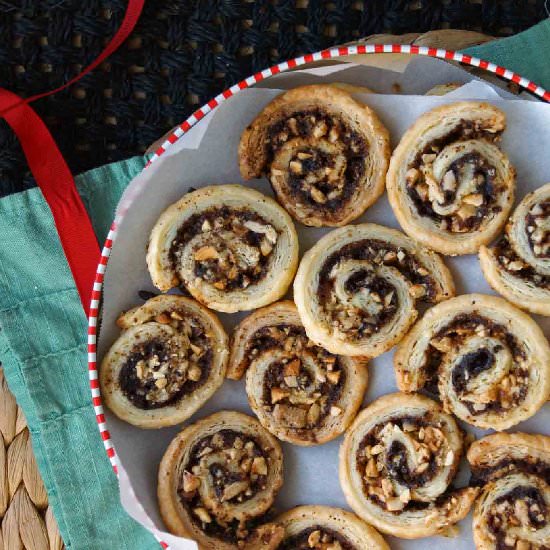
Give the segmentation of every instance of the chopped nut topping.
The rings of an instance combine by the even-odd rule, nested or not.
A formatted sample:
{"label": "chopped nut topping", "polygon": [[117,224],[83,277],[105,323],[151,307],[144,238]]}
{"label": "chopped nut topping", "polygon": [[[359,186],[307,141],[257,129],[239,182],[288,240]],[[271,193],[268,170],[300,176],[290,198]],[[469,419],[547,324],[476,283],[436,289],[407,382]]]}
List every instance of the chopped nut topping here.
{"label": "chopped nut topping", "polygon": [[463,197],[463,202],[470,205],[476,206],[480,206],[482,205],[484,200],[482,195],[478,193],[474,194],[470,194]]}
{"label": "chopped nut topping", "polygon": [[274,404],[289,396],[289,392],[278,387],[274,387],[272,388],[271,389],[271,403]]}
{"label": "chopped nut topping", "polygon": [[411,493],[410,489],[406,488],[399,496],[399,499],[405,504],[407,504],[411,499]]}
{"label": "chopped nut topping", "polygon": [[320,407],[317,403],[313,403],[310,407],[308,411],[307,418],[307,423],[311,425],[316,425],[320,417],[320,413],[321,411]]}
{"label": "chopped nut topping", "polygon": [[389,498],[387,499],[386,500],[386,507],[388,511],[399,511],[404,509],[405,505],[405,503],[398,498]]}
{"label": "chopped nut topping", "polygon": [[267,475],[267,465],[266,461],[264,457],[257,457],[253,459],[251,471],[256,474],[261,475]]}
{"label": "chopped nut topping", "polygon": [[413,298],[418,299],[422,297],[426,294],[426,291],[424,286],[420,284],[414,284],[416,285],[412,285],[409,289],[409,293]]}
{"label": "chopped nut topping", "polygon": [[288,387],[294,388],[298,387],[298,383],[297,378],[296,376],[288,376],[284,377],[284,379],[285,382]]}
{"label": "chopped nut topping", "polygon": [[203,246],[196,251],[193,258],[197,261],[203,261],[211,259],[216,259],[220,256],[213,246]]}
{"label": "chopped nut topping", "polygon": [[372,478],[376,478],[379,474],[377,466],[376,461],[374,458],[370,458],[368,462],[366,467],[365,472],[366,477]]}
{"label": "chopped nut topping", "polygon": [[155,317],[155,321],[161,324],[170,324],[171,320],[169,316],[165,313],[161,313]]}
{"label": "chopped nut topping", "polygon": [[333,372],[328,372],[326,376],[330,383],[333,384],[338,384],[341,375],[341,371],[331,371]]}
{"label": "chopped nut topping", "polygon": [[284,375],[285,377],[294,376],[294,377],[298,376],[300,371],[301,362],[299,359],[295,359],[287,363],[284,367]]}
{"label": "chopped nut topping", "polygon": [[273,417],[284,426],[287,426],[293,428],[304,428],[307,424],[307,411],[304,409],[290,405],[287,405],[278,403],[274,408],[273,413]]}
{"label": "chopped nut topping", "polygon": [[378,444],[376,445],[375,445],[371,448],[370,453],[373,455],[377,455],[383,452],[384,451],[384,447],[382,445]]}
{"label": "chopped nut topping", "polygon": [[191,493],[195,491],[200,485],[200,479],[194,475],[189,472],[184,471],[183,476],[183,488],[186,493]]}
{"label": "chopped nut topping", "polygon": [[445,174],[442,181],[442,186],[444,190],[450,191],[454,191],[456,188],[456,177],[453,171],[449,169]]}
{"label": "chopped nut topping", "polygon": [[194,509],[194,512],[201,522],[206,523],[211,523],[212,519],[210,515],[206,509],[201,507],[199,507]]}
{"label": "chopped nut topping", "polygon": [[476,215],[476,209],[473,205],[469,204],[464,204],[458,209],[457,214],[462,220],[465,220]]}
{"label": "chopped nut topping", "polygon": [[188,372],[188,379],[194,382],[198,382],[200,380],[202,373],[201,369],[197,366],[194,366],[190,368]]}
{"label": "chopped nut topping", "polygon": [[312,532],[311,532],[308,538],[308,544],[311,548],[315,548],[316,545],[320,542],[321,538],[321,534],[320,530],[316,530]]}
{"label": "chopped nut topping", "polygon": [[514,508],[515,514],[518,520],[524,525],[529,525],[530,522],[529,517],[529,512],[527,504],[524,500],[516,500],[514,504]]}
{"label": "chopped nut topping", "polygon": [[249,485],[249,481],[237,481],[226,486],[224,489],[221,501],[224,502],[232,499],[247,489]]}
{"label": "chopped nut topping", "polygon": [[166,378],[160,378],[156,380],[155,384],[157,388],[161,389],[166,387],[167,383],[167,382]]}
{"label": "chopped nut topping", "polygon": [[331,416],[335,416],[334,417],[338,416],[342,413],[342,409],[339,407],[335,406],[331,406],[330,412]]}
{"label": "chopped nut topping", "polygon": [[310,193],[314,201],[318,203],[322,204],[326,203],[326,197],[323,192],[318,189],[317,187],[313,186],[312,186],[310,190]]}
{"label": "chopped nut topping", "polygon": [[302,172],[302,165],[300,162],[296,161],[290,161],[289,165],[290,171],[294,174],[301,174]]}
{"label": "chopped nut topping", "polygon": [[410,168],[407,172],[405,178],[406,176],[406,181],[408,185],[413,185],[417,182],[420,175],[420,173],[417,169],[413,168]]}
{"label": "chopped nut topping", "polygon": [[425,164],[430,164],[434,162],[437,157],[437,155],[435,154],[423,154],[422,157],[422,162]]}
{"label": "chopped nut topping", "polygon": [[314,128],[312,134],[314,138],[319,138],[323,136],[327,133],[328,127],[327,129],[327,125],[324,121],[320,121]]}

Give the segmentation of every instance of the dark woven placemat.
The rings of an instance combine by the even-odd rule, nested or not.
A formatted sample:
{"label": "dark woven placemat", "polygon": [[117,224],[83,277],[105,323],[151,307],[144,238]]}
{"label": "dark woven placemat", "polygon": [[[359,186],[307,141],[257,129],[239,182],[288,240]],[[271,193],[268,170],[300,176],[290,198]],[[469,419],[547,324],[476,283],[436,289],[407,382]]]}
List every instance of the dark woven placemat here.
{"label": "dark woven placemat", "polygon": [[[140,153],[153,141],[218,92],[250,74],[282,60],[375,33],[423,32],[431,29],[448,28],[479,30],[492,35],[509,35],[529,27],[545,17],[544,0],[367,0],[258,0],[148,0],[143,14],[131,38],[101,67],[69,89],[33,104],[47,123],[74,173]],[[121,23],[126,5],[125,0],[0,0],[0,85],[25,97],[60,85],[96,57]],[[34,185],[16,139],[4,122],[0,120],[0,196],[24,189]]]}

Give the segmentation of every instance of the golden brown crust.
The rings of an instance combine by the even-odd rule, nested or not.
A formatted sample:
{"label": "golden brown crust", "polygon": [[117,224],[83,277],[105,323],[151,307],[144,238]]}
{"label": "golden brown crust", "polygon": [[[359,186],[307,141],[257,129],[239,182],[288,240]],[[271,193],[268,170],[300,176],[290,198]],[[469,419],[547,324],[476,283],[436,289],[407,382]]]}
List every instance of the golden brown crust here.
{"label": "golden brown crust", "polygon": [[[462,433],[451,416],[443,412],[437,403],[423,396],[394,393],[379,398],[364,409],[356,418],[346,435],[340,450],[340,482],[348,503],[359,516],[383,532],[403,538],[415,539],[443,533],[446,529],[466,516],[477,494],[476,488],[449,489],[458,467],[463,446]],[[388,469],[388,464],[399,462],[399,468]],[[418,502],[426,503],[424,507],[414,506]]]}
{"label": "golden brown crust", "polygon": [[474,510],[473,523],[474,539],[477,550],[494,550],[498,548],[533,549],[546,548],[550,541],[550,488],[549,484],[550,466],[550,436],[520,433],[495,433],[472,443],[467,455],[475,482],[482,486],[482,491]]}
{"label": "golden brown crust", "polygon": [[269,304],[284,295],[292,281],[298,262],[298,238],[291,218],[274,200],[252,189],[239,185],[221,185],[204,187],[188,194],[165,210],[152,230],[147,251],[147,264],[154,286],[164,291],[181,284],[200,302],[217,311],[232,312],[252,309]]}
{"label": "golden brown crust", "polygon": [[493,289],[520,308],[541,315],[550,316],[550,182],[525,196],[516,208],[506,227],[506,233],[492,246],[481,246],[479,253],[480,263],[484,276]]}
{"label": "golden brown crust", "polygon": [[482,428],[506,429],[534,415],[546,401],[550,393],[550,348],[542,331],[532,318],[499,297],[477,294],[469,294],[454,298],[431,308],[400,343],[394,356],[394,367],[399,389],[408,392],[419,391],[431,384],[436,385],[445,409],[467,422]]}
{"label": "golden brown crust", "polygon": [[498,137],[505,127],[505,114],[486,102],[463,101],[438,107],[422,115],[404,135],[392,155],[386,181],[390,204],[403,230],[414,239],[438,252],[449,255],[475,253],[481,245],[489,243],[501,230],[513,204],[515,188],[515,171],[506,156],[497,146]]}
{"label": "golden brown crust", "polygon": [[[353,514],[345,510],[333,507],[313,506],[300,506],[287,511],[274,521],[286,531],[283,543],[283,548],[295,548],[298,543],[303,544],[298,548],[307,548],[322,550],[335,541],[339,542],[337,537],[343,538],[351,550],[389,550],[389,546],[381,535],[372,527]],[[291,542],[296,546],[290,547]],[[323,539],[324,534],[328,540]]]}
{"label": "golden brown crust", "polygon": [[473,470],[481,468],[488,468],[496,466],[499,461],[506,457],[512,460],[520,460],[527,457],[543,459],[550,461],[550,437],[538,434],[530,434],[518,432],[512,433],[499,432],[491,434],[473,442],[470,446],[467,453],[467,458]]}
{"label": "golden brown crust", "polygon": [[246,370],[246,389],[250,406],[264,427],[280,439],[299,445],[307,446],[325,443],[339,436],[351,422],[360,406],[366,390],[368,379],[366,360],[333,355],[309,340],[301,323],[295,305],[288,300],[259,309],[246,318],[236,327],[232,341],[230,377],[239,378]]}
{"label": "golden brown crust", "polygon": [[103,359],[100,370],[100,383],[104,402],[118,417],[134,425],[144,428],[156,428],[174,425],[184,421],[200,408],[223,383],[228,359],[228,339],[223,327],[215,314],[191,299],[176,295],[160,295],[121,315],[116,323],[123,331]]}
{"label": "golden brown crust", "polygon": [[294,218],[307,225],[318,226],[339,226],[347,224],[362,214],[383,193],[385,176],[390,154],[389,134],[372,109],[354,100],[344,85],[310,85],[296,88],[282,94],[273,100],[244,131],[239,146],[239,163],[242,176],[246,179],[257,178],[266,172],[278,199]]}
{"label": "golden brown crust", "polygon": [[281,300],[270,305],[256,310],[240,321],[235,328],[231,337],[230,352],[229,362],[226,375],[228,379],[236,380],[240,380],[245,373],[249,365],[252,358],[248,352],[251,339],[258,330],[267,327],[282,324],[287,324],[300,326],[301,322],[294,303],[290,300]]}
{"label": "golden brown crust", "polygon": [[417,317],[416,301],[438,302],[454,295],[454,286],[451,274],[437,254],[420,246],[397,230],[374,224],[360,224],[334,230],[318,241],[302,258],[294,283],[294,298],[303,324],[310,339],[334,353],[343,355],[376,357],[389,349],[402,338]]}
{"label": "golden brown crust", "polygon": [[[158,479],[158,497],[161,517],[172,534],[193,538],[205,550],[235,550],[253,542],[262,536],[267,543],[266,550],[273,548],[273,542],[282,534],[272,526],[260,527],[257,533],[251,530],[249,524],[250,520],[256,521],[268,511],[283,481],[282,474],[283,456],[278,442],[252,417],[233,411],[221,411],[186,427],[171,442],[160,463]],[[212,467],[231,474],[221,482],[221,497],[214,488],[211,473]],[[235,475],[241,480],[234,482]],[[249,488],[253,493],[247,494]]]}

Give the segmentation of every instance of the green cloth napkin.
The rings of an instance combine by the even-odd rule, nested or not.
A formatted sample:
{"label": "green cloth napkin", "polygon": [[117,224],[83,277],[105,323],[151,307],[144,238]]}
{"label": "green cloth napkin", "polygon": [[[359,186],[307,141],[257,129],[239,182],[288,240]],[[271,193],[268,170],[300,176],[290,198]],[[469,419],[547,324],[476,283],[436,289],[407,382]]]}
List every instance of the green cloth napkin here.
{"label": "green cloth napkin", "polygon": [[464,53],[490,61],[515,72],[548,90],[550,89],[550,18],[523,32],[507,38],[466,49]]}
{"label": "green cloth napkin", "polygon": [[[128,516],[119,503],[118,485],[100,438],[91,402],[86,363],[86,319],[57,235],[49,209],[37,188],[1,199],[0,205],[0,357],[9,386],[26,415],[38,464],[63,538],[68,549],[96,550],[103,549],[144,550],[161,548],[153,536]],[[125,186],[143,168],[145,161],[141,156],[126,161],[102,167],[77,177],[77,186],[92,220],[99,239],[104,240],[113,217],[115,207]]]}
{"label": "green cloth napkin", "polygon": [[[71,550],[99,550],[108,549],[139,550],[158,549],[159,545],[147,531],[126,515],[119,502],[117,484],[97,429],[88,386],[86,355],[86,321],[47,206],[39,190],[32,189],[0,200],[0,355],[8,383],[26,415],[38,463],[66,546]],[[550,89],[550,68],[546,53],[550,47],[550,21],[546,21],[517,36],[467,50],[471,54],[510,68]],[[146,163],[141,156],[87,172],[77,178],[77,186],[92,220],[99,241],[103,242],[122,191]]]}

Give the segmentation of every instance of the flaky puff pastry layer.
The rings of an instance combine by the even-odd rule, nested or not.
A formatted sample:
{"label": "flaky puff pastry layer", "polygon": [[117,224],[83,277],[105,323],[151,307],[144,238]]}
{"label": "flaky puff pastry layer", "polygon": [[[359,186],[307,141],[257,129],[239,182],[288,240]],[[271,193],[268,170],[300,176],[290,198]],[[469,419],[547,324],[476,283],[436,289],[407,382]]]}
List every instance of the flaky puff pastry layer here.
{"label": "flaky puff pastry layer", "polygon": [[313,226],[339,226],[347,224],[362,214],[383,192],[390,151],[388,132],[372,109],[354,99],[351,93],[364,92],[363,88],[338,83],[331,85],[314,85],[298,87],[282,94],[269,103],[244,131],[239,146],[239,161],[241,173],[245,179],[256,178],[266,173],[280,203],[300,222]]}

